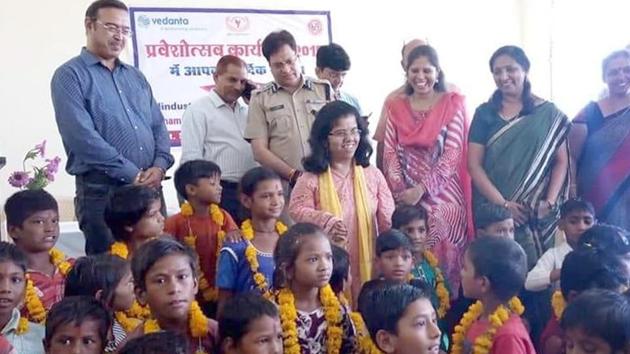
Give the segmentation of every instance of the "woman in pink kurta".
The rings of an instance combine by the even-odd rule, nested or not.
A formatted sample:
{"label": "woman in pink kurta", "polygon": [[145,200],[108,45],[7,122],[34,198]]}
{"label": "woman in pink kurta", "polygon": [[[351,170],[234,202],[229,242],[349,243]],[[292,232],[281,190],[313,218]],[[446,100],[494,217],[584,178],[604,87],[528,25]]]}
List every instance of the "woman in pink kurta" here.
{"label": "woman in pink kurta", "polygon": [[[352,295],[355,300],[362,284],[368,279],[373,257],[373,243],[377,234],[390,228],[394,204],[391,193],[383,175],[377,168],[368,165],[372,150],[369,142],[366,122],[351,105],[341,101],[334,101],[321,108],[313,124],[309,141],[311,148],[311,155],[304,159],[305,173],[299,178],[292,192],[289,207],[290,216],[297,222],[309,222],[320,226],[330,237],[332,242],[346,248],[350,255],[352,281],[351,286]],[[340,208],[336,211],[329,205],[328,196],[337,201]]]}
{"label": "woman in pink kurta", "polygon": [[467,118],[463,95],[444,91],[444,76],[439,64],[435,50],[429,46],[420,46],[411,52],[408,59],[406,96],[391,99],[386,102],[387,119],[383,161],[385,176],[397,202],[412,205],[420,205],[427,210],[429,226],[428,246],[437,256],[448,280],[454,289],[458,288],[460,281],[461,258],[472,229],[470,218],[470,179],[466,167],[466,154]]}

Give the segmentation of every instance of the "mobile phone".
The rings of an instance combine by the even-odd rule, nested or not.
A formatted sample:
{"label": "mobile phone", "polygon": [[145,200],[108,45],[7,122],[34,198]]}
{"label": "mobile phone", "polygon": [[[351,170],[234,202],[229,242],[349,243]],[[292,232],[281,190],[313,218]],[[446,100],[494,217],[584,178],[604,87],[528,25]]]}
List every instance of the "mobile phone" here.
{"label": "mobile phone", "polygon": [[251,99],[251,95],[253,90],[256,89],[256,86],[250,82],[248,80],[242,93],[242,97],[248,101]]}

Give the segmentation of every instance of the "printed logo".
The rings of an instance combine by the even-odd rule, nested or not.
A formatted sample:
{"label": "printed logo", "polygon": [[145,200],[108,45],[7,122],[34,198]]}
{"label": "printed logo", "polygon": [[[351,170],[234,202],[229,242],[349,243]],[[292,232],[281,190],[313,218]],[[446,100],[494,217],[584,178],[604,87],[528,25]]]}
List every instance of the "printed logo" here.
{"label": "printed logo", "polygon": [[234,32],[244,32],[248,30],[250,25],[248,17],[244,16],[229,16],[225,19],[228,29]]}
{"label": "printed logo", "polygon": [[315,36],[321,34],[323,30],[323,26],[322,22],[318,19],[314,19],[310,21],[309,21],[307,25],[310,33]]}
{"label": "printed logo", "polygon": [[145,15],[140,15],[137,20],[138,24],[139,27],[146,28],[150,26],[151,21],[149,17]]}

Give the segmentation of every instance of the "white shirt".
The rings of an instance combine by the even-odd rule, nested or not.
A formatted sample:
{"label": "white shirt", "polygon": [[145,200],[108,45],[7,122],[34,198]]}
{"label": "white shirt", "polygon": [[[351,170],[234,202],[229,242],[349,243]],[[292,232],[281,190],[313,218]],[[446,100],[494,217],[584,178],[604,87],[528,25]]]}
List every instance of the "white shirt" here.
{"label": "white shirt", "polygon": [[258,166],[254,159],[250,145],[243,137],[244,131],[247,124],[247,118],[248,108],[240,99],[236,102],[234,110],[220,98],[220,97],[213,89],[209,94],[192,103],[183,114],[182,123],[182,150],[181,163],[192,160],[199,159],[209,160],[215,163],[221,168],[222,174],[221,179],[233,182],[238,182],[245,172],[254,167]]}
{"label": "white shirt", "polygon": [[27,331],[20,335],[17,334],[17,330],[20,318],[20,313],[18,309],[13,309],[12,315],[10,320],[0,332],[0,335],[4,336],[9,341],[18,354],[44,354],[43,342],[45,329],[44,326],[30,322],[29,322]]}
{"label": "white shirt", "polygon": [[[537,262],[534,268],[528,273],[525,284],[525,288],[530,291],[541,291],[552,285],[550,281],[550,273],[555,269],[561,269],[562,264],[567,254],[571,252],[572,250],[571,246],[565,241],[565,242],[556,247],[554,247],[546,251]],[[558,287],[559,283],[555,281],[554,288]]]}

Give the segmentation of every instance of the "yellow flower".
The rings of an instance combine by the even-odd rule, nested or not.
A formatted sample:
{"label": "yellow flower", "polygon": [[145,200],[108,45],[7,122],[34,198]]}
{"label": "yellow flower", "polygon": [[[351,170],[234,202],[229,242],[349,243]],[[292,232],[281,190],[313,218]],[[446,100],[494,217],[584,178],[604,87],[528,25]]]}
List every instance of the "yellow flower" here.
{"label": "yellow flower", "polygon": [[188,202],[184,202],[181,206],[180,208],[180,212],[182,216],[184,216],[188,217],[193,215],[194,213],[194,211],[192,207]]}
{"label": "yellow flower", "polygon": [[[510,317],[510,312],[520,315],[524,312],[524,308],[518,297],[513,297],[508,303],[508,307],[501,305],[489,316],[490,327],[481,335],[476,338],[474,343],[473,350],[473,354],[488,354],[492,348],[493,342],[493,338],[496,333]],[[468,311],[463,316],[459,324],[455,327],[453,335],[453,344],[451,350],[451,354],[463,354],[463,344],[466,338],[466,334],[474,322],[478,320],[484,310],[483,305],[479,300],[469,307]]]}
{"label": "yellow flower", "polygon": [[356,330],[357,340],[359,348],[359,352],[363,354],[383,354],[376,346],[372,340],[367,328],[360,313],[356,312],[352,312],[350,315],[351,320],[353,323]]}
{"label": "yellow flower", "polygon": [[45,322],[47,313],[45,308],[35,289],[33,282],[27,274],[27,280],[25,296],[25,305],[28,312],[28,317],[35,322],[40,324]]}
{"label": "yellow flower", "polygon": [[150,310],[148,306],[143,306],[136,300],[135,299],[132,305],[125,313],[127,316],[133,319],[144,320],[150,318],[151,314]]}
{"label": "yellow flower", "polygon": [[114,242],[110,247],[110,254],[113,255],[119,256],[119,257],[124,259],[128,259],[129,253],[129,252],[128,248],[126,244],[122,242]]}
{"label": "yellow flower", "polygon": [[438,298],[439,302],[439,306],[437,312],[439,318],[443,318],[446,314],[450,307],[450,295],[445,283],[444,277],[439,267],[438,261],[436,257],[429,251],[424,251],[423,254],[424,259],[426,259],[428,264],[432,267],[435,274],[436,280],[436,294]]}
{"label": "yellow flower", "polygon": [[[192,337],[196,339],[200,339],[206,336],[210,333],[209,323],[209,319],[204,315],[196,300],[190,304],[188,326]],[[146,334],[161,331],[159,324],[156,319],[149,319],[144,322],[143,329],[143,333]]]}
{"label": "yellow flower", "polygon": [[16,333],[17,335],[21,335],[27,332],[29,327],[29,323],[27,318],[23,317],[20,317]]}
{"label": "yellow flower", "polygon": [[552,296],[552,301],[551,299],[554,315],[558,321],[559,320],[560,320],[562,316],[564,310],[566,306],[566,303],[561,291],[555,291]]}
{"label": "yellow flower", "polygon": [[124,311],[115,311],[114,315],[116,319],[123,328],[127,334],[131,332],[142,322],[140,319],[136,318],[129,317]]}
{"label": "yellow flower", "polygon": [[[269,289],[269,286],[264,275],[259,270],[259,264],[257,256],[257,252],[251,241],[255,238],[255,233],[250,219],[247,219],[241,223],[241,231],[245,240],[249,243],[245,250],[245,257],[249,264],[249,267],[252,273],[252,277],[257,288],[265,298],[271,298],[272,296]],[[284,224],[278,221],[275,226],[278,235],[282,235],[287,228]]]}
{"label": "yellow flower", "polygon": [[298,340],[297,326],[296,322],[297,318],[297,312],[295,306],[294,297],[290,289],[284,288],[278,292],[278,303],[279,307],[284,346],[284,354],[301,354],[301,352]]}
{"label": "yellow flower", "polygon": [[57,268],[64,277],[66,276],[72,267],[72,264],[66,260],[65,254],[56,248],[52,248],[49,252],[50,260],[53,265]]}

